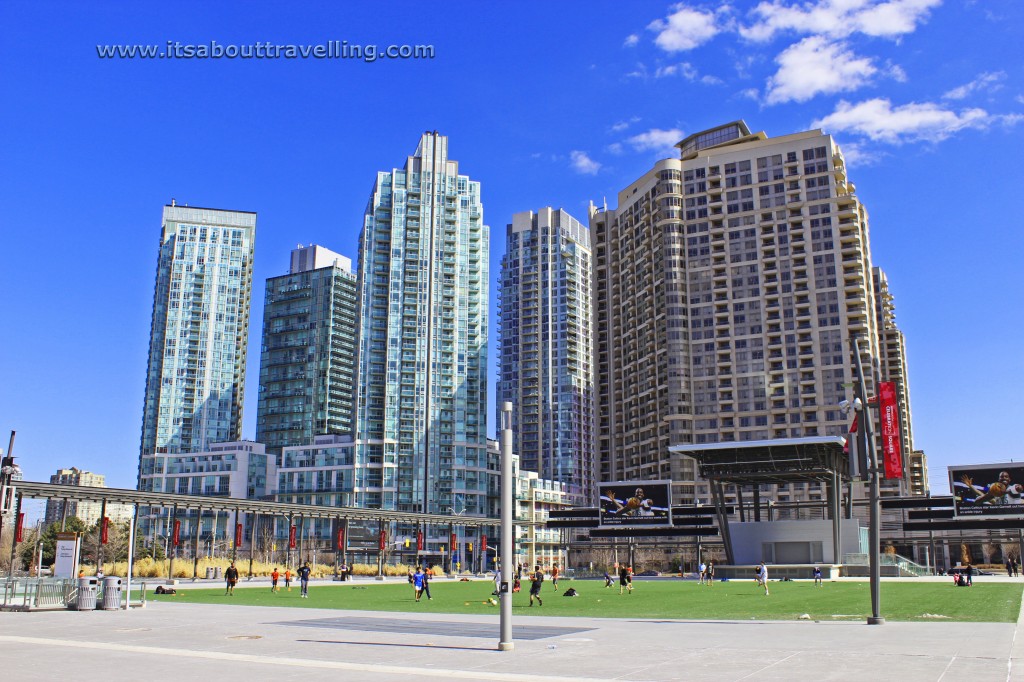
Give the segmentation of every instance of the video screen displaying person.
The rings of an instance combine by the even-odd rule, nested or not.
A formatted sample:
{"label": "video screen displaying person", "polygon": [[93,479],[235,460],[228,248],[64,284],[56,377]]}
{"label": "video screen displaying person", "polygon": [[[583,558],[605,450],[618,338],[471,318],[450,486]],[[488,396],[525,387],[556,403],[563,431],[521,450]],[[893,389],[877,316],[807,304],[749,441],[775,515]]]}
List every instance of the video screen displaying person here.
{"label": "video screen displaying person", "polygon": [[1024,508],[1024,468],[1014,464],[1009,465],[950,467],[950,479],[957,513],[968,515],[987,515],[1020,514]]}
{"label": "video screen displaying person", "polygon": [[601,518],[603,524],[618,525],[647,525],[667,523],[669,515],[668,485],[653,482],[649,485],[635,483],[603,484],[600,489]]}

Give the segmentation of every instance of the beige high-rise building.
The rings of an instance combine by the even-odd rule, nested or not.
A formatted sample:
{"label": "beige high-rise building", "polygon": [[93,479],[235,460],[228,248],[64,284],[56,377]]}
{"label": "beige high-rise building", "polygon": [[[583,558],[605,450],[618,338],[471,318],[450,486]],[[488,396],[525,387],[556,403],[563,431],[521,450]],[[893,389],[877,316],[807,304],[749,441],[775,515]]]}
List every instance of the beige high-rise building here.
{"label": "beige high-rise building", "polygon": [[[847,175],[843,153],[832,137],[816,130],[770,138],[737,121],[689,136],[679,143],[680,157],[658,161],[651,170],[619,193],[617,208],[591,209],[598,453],[601,480],[672,479],[675,503],[709,502],[710,492],[691,457],[668,453],[669,445],[761,440],[847,434],[850,422],[837,405],[851,396],[854,374],[851,335],[858,335],[869,395],[874,395],[880,351],[867,213]],[[767,492],[780,501],[821,499],[823,492],[816,484],[799,483]]]}
{"label": "beige high-rise building", "polygon": [[911,470],[915,454],[920,460],[917,466],[927,469],[924,451],[914,451],[906,342],[903,332],[896,326],[894,297],[890,291],[886,274],[880,267],[874,267],[872,273],[876,296],[876,315],[880,338],[880,364],[881,380],[895,382],[899,409],[901,454],[903,458],[905,484],[902,492],[909,494],[923,494],[928,487],[926,477],[923,488],[915,485]]}
{"label": "beige high-rise building", "polygon": [[[64,515],[79,517],[89,528],[99,521],[102,511],[102,501],[80,501],[52,498],[47,501],[45,515],[45,524],[59,523]],[[105,475],[84,471],[73,467],[69,469],[60,469],[50,477],[50,484],[105,488]],[[131,519],[132,510],[129,505],[108,503],[106,509],[106,516],[116,523]]]}

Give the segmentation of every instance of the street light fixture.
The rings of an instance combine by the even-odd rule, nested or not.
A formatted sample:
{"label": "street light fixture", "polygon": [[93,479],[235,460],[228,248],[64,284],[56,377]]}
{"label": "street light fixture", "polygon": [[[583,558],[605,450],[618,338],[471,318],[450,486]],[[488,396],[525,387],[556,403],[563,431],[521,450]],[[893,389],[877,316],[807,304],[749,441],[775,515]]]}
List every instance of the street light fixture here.
{"label": "street light fixture", "polygon": [[885,619],[880,614],[880,498],[879,464],[873,436],[870,411],[867,407],[868,403],[858,341],[853,337],[852,342],[857,380],[857,391],[859,395],[852,401],[841,401],[840,406],[845,414],[852,409],[859,414],[859,423],[863,425],[858,431],[858,435],[863,434],[862,442],[867,462],[867,471],[869,478],[869,566],[872,615],[867,618],[867,625],[885,624]]}

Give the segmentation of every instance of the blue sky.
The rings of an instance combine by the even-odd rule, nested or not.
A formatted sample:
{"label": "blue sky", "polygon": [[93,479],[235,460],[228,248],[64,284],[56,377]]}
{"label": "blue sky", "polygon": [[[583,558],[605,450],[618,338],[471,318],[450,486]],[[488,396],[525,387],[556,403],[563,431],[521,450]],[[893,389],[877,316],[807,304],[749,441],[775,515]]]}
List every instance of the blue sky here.
{"label": "blue sky", "polygon": [[[887,271],[908,346],[915,443],[928,454],[934,491],[946,492],[946,465],[1019,459],[1019,394],[1024,378],[1021,337],[1023,233],[1018,203],[1024,154],[1024,4],[1013,0],[842,0],[670,4],[665,2],[373,3],[305,7],[292,3],[9,2],[0,5],[0,77],[4,106],[0,108],[0,448],[17,429],[15,452],[29,479],[44,480],[59,467],[75,466],[105,474],[111,487],[134,487],[161,208],[172,199],[193,205],[258,212],[253,312],[243,435],[254,439],[263,282],[286,271],[295,244],[319,243],[355,259],[359,225],[376,172],[402,165],[425,129],[446,133],[461,171],[482,183],[485,222],[491,226],[492,303],[507,223],[513,213],[552,204],[585,221],[588,201],[615,203],[616,194],[688,134],[742,117],[752,129],[778,135],[819,127],[835,135],[846,153],[851,178],[870,214],[873,260]],[[96,44],[165,44],[169,40],[189,44],[315,44],[337,39],[357,44],[434,46],[433,60],[212,59],[114,60],[97,58]],[[491,402],[496,353],[491,349]]]}

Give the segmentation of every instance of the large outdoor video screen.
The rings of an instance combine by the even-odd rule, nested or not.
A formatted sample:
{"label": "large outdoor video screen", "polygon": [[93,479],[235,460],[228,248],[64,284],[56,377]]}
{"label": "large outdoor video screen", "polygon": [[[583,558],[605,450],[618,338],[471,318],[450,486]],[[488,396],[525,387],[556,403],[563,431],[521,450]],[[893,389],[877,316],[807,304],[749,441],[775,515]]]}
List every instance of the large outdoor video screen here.
{"label": "large outdoor video screen", "polygon": [[642,527],[671,525],[671,482],[666,480],[657,481],[635,481],[602,483],[599,488],[600,522],[602,526]]}
{"label": "large outdoor video screen", "polygon": [[982,515],[989,516],[1024,515],[1024,464],[1019,463],[949,466],[950,488],[954,496],[956,514],[963,516]]}

